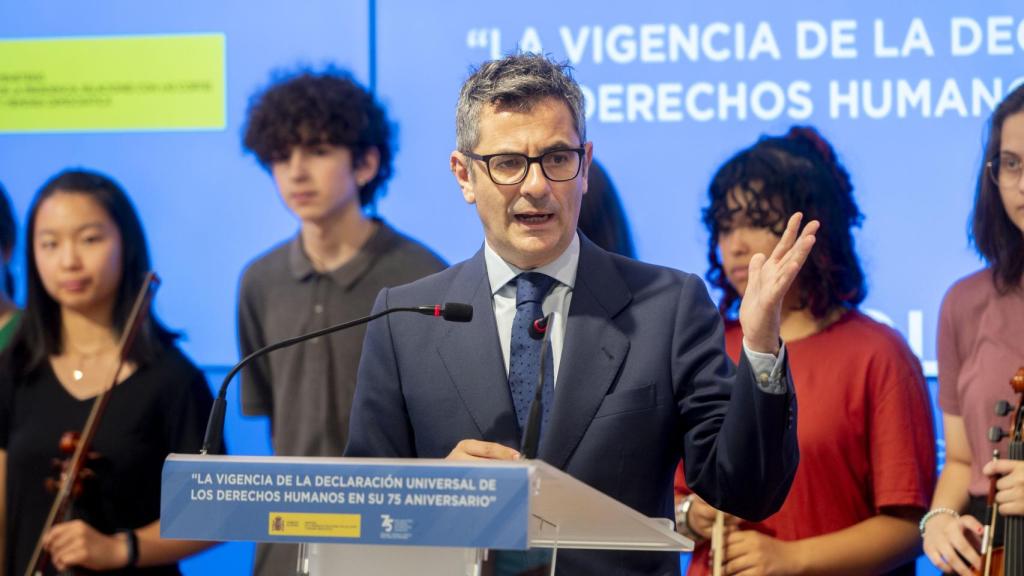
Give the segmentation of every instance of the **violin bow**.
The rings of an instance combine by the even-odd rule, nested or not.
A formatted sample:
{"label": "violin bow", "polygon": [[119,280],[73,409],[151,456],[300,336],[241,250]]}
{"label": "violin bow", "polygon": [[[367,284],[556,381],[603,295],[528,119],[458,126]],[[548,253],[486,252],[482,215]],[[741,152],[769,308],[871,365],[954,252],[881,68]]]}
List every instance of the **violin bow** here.
{"label": "violin bow", "polygon": [[712,556],[712,576],[723,576],[724,546],[724,512],[716,510],[715,518],[712,530],[711,542]]}
{"label": "violin bow", "polygon": [[25,576],[42,576],[48,558],[43,548],[43,539],[60,517],[64,517],[69,507],[75,482],[83,468],[101,418],[129,353],[149,309],[154,293],[160,282],[156,274],[150,270],[146,275],[132,308],[125,329],[122,333],[119,344],[119,359],[111,379],[111,383],[94,401],[77,445],[65,471],[61,475],[60,486],[36,544],[31,560],[28,565]]}

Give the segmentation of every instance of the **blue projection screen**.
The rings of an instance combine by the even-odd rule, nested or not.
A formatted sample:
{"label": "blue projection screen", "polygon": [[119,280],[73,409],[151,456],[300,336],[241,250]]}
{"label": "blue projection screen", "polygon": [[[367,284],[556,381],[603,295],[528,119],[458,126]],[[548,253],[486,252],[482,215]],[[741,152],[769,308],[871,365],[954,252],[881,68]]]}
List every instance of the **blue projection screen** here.
{"label": "blue projection screen", "polygon": [[[158,313],[171,328],[184,332],[183,349],[206,370],[211,385],[216,385],[236,360],[235,315],[237,280],[247,261],[295,232],[298,227],[277,196],[271,179],[241,148],[241,129],[249,94],[267,84],[275,70],[303,65],[318,67],[330,62],[349,69],[364,84],[369,78],[369,4],[310,0],[286,5],[262,0],[250,1],[156,3],[106,0],[86,3],[60,0],[42,3],[0,3],[0,180],[11,195],[22,227],[31,197],[47,178],[66,167],[91,167],[116,177],[132,197],[145,225],[154,264],[164,282],[156,299]],[[82,54],[100,50],[94,44],[156,40],[170,43],[154,53],[176,50],[175,41],[196,36],[215,37],[222,44],[221,126],[84,129],[91,101],[63,106],[82,113],[67,129],[11,129],[13,111],[1,101],[11,100],[11,86],[30,81],[55,81],[43,72],[74,74],[79,66],[124,73],[123,83],[137,79],[124,71],[143,57],[132,46],[102,61],[91,61]],[[186,574],[249,574],[252,545],[228,543],[182,563]],[[227,442],[233,453],[267,452],[269,431],[263,419],[241,419],[236,394],[229,395]],[[48,40],[68,42],[75,47],[48,62],[3,59],[25,44],[38,54]],[[189,52],[181,51],[178,58],[157,63],[144,61],[136,76],[174,75],[176,66],[207,66],[209,62],[188,62]],[[154,108],[152,116],[164,118],[166,110]],[[23,264],[18,259],[15,270],[23,280]],[[150,88],[141,84],[133,87],[136,92]]]}
{"label": "blue projection screen", "polygon": [[702,274],[706,269],[707,236],[699,220],[710,178],[720,164],[763,134],[782,134],[793,124],[815,124],[832,143],[851,174],[865,222],[856,239],[868,275],[869,296],[864,306],[887,317],[906,337],[933,376],[937,311],[946,287],[981,266],[968,247],[965,231],[980,159],[985,120],[1006,91],[1024,80],[1024,13],[1019,2],[949,3],[866,2],[670,2],[589,4],[525,1],[500,11],[479,9],[475,2],[452,1],[443,12],[428,4],[378,1],[378,91],[401,127],[403,155],[392,189],[403,192],[383,201],[383,213],[455,261],[476,251],[483,238],[473,208],[465,205],[448,169],[447,158],[454,146],[454,109],[459,86],[472,64],[515,50],[543,52],[571,62],[587,96],[588,138],[623,198],[641,259]]}
{"label": "blue projection screen", "polygon": [[[156,302],[160,314],[169,326],[184,333],[183,347],[196,362],[205,365],[231,365],[237,360],[234,317],[238,276],[246,262],[296,231],[298,226],[279,199],[270,178],[241,147],[241,130],[249,95],[267,84],[275,71],[303,65],[318,67],[330,62],[349,69],[364,84],[369,76],[369,10],[365,2],[308,1],[287,6],[271,2],[203,2],[191,0],[166,5],[125,1],[81,2],[66,1],[23,4],[0,3],[0,59],[11,45],[31,40],[103,40],[157,36],[167,40],[199,34],[223,37],[223,125],[213,128],[181,128],[4,130],[4,114],[15,114],[14,109],[0,107],[0,181],[9,190],[21,224],[32,196],[47,178],[66,167],[88,167],[107,173],[119,181],[133,199],[145,225],[155,266],[164,281]],[[0,69],[28,73],[55,65],[51,62],[16,63],[0,61]],[[80,66],[110,67],[115,64],[85,61]],[[127,54],[113,54],[111,58],[133,59],[130,46]],[[161,63],[169,68],[177,62]]]}
{"label": "blue projection screen", "polygon": [[[851,174],[865,221],[856,238],[871,290],[865,306],[898,327],[934,376],[937,311],[950,283],[981,266],[967,244],[966,230],[987,118],[1001,97],[1024,79],[1024,8],[1018,0],[975,2],[690,2],[520,2],[502,5],[454,0],[441,4],[393,0],[307,1],[294,3],[182,1],[169,5],[110,0],[88,3],[62,1],[0,4],[0,178],[12,196],[22,224],[29,200],[46,178],[68,166],[85,166],[109,173],[125,186],[142,215],[163,287],[157,301],[162,319],[185,334],[184,349],[213,376],[237,359],[234,321],[237,281],[245,262],[294,233],[297,226],[278,199],[270,179],[240,148],[240,131],[249,94],[267,83],[273,70],[333,62],[370,81],[398,127],[396,173],[377,212],[454,263],[480,247],[483,235],[473,207],[465,205],[447,166],[454,143],[454,109],[459,86],[473,64],[516,50],[543,52],[571,62],[587,97],[588,137],[623,198],[641,259],[704,274],[708,238],[699,220],[710,178],[719,164],[763,134],[781,134],[794,124],[814,124],[830,139]],[[115,76],[147,56],[139,51],[108,59],[89,56],[110,40],[157,41],[156,54],[174,50],[173,41],[199,36],[220,47],[219,82],[180,80],[171,69],[205,68],[209,56],[182,50],[170,63],[140,67],[140,79],[167,65],[167,93],[203,86],[205,116],[156,107],[161,120],[149,125],[138,101],[126,108],[124,121],[105,124],[79,109],[67,119],[44,117],[34,129],[13,116],[11,85],[48,80],[37,68],[47,49],[34,41],[72,41],[52,72],[73,75],[80,67]],[[247,573],[248,555],[218,553],[185,563],[189,573]],[[267,430],[248,428],[229,418],[229,443],[247,452],[246,435],[264,438]],[[134,91],[161,91],[157,79],[136,85]]]}

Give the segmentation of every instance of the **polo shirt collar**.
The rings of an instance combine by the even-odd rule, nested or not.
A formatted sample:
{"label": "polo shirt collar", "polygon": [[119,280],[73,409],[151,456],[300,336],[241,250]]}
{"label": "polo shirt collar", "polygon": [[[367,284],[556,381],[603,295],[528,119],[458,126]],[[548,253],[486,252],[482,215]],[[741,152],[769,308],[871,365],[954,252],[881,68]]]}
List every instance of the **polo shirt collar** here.
{"label": "polo shirt collar", "polygon": [[[348,289],[355,285],[366,274],[381,255],[390,250],[398,239],[396,231],[385,222],[374,217],[377,229],[357,252],[353,258],[336,269],[321,273],[343,288]],[[309,279],[318,274],[311,260],[305,252],[302,243],[301,232],[294,237],[290,243],[288,256],[289,268],[294,279],[301,282]]]}

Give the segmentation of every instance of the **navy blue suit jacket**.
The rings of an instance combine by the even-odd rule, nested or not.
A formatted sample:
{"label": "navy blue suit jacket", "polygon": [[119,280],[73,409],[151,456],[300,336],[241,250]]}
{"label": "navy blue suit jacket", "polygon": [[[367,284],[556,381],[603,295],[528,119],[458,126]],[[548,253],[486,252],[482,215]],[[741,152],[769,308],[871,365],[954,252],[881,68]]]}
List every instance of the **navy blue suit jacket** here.
{"label": "navy blue suit jacket", "polygon": [[[702,281],[697,276],[609,254],[581,236],[581,253],[566,328],[553,408],[537,456],[648,516],[673,518],[673,474],[684,456],[688,486],[715,507],[754,521],[775,513],[785,499],[798,463],[794,395],[787,375],[787,394],[768,394],[759,389],[745,357],[737,370],[724,351],[723,325]],[[444,458],[462,439],[474,438],[519,448],[519,434],[493,314],[491,293],[482,249],[472,259],[411,284],[381,291],[373,309],[450,302],[472,303],[475,315],[469,324],[448,323],[417,315],[391,315],[369,326],[361,359],[346,454],[352,456]],[[676,574],[679,570],[678,554],[661,553],[565,551],[558,552],[559,574]]]}

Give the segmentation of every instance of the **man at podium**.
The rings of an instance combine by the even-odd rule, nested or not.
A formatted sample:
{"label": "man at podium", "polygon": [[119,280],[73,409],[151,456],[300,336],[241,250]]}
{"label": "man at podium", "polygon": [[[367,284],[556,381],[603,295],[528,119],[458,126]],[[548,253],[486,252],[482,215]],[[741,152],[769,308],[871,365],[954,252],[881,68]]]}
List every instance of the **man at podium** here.
{"label": "man at podium", "polygon": [[[515,459],[529,423],[528,412],[540,379],[542,405],[538,457],[648,516],[673,518],[673,469],[684,455],[688,485],[716,508],[756,521],[778,510],[786,495],[797,465],[796,405],[779,336],[780,308],[783,297],[813,246],[816,221],[803,226],[795,215],[772,254],[755,257],[748,270],[750,280],[740,317],[746,337],[738,368],[725,355],[722,323],[702,281],[695,275],[642,263],[606,252],[577,232],[577,219],[594,147],[586,138],[582,94],[567,67],[535,55],[516,55],[483,64],[462,86],[456,117],[457,150],[450,155],[450,167],[467,203],[477,206],[486,242],[474,257],[438,274],[380,293],[373,310],[439,302],[469,302],[476,312],[470,324],[439,323],[418,315],[393,315],[369,326],[360,363],[347,456]],[[558,553],[559,574],[678,574],[677,553],[563,550]]]}

